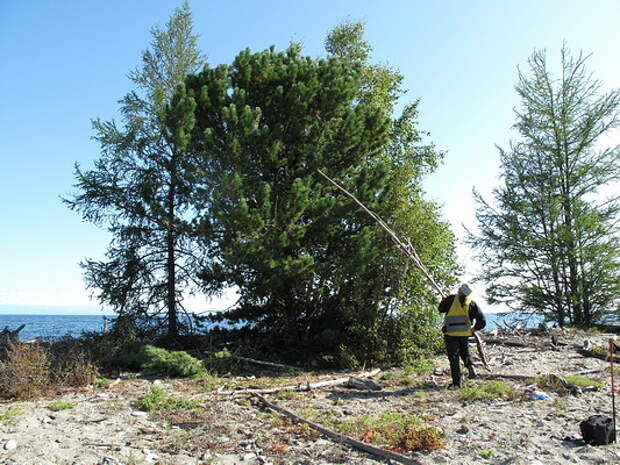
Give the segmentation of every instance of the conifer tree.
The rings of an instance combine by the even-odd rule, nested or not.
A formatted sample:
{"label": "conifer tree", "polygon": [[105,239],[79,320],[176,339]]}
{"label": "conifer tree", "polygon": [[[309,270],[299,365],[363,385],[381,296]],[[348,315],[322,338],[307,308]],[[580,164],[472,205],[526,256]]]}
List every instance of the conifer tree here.
{"label": "conifer tree", "polygon": [[[394,218],[411,206],[414,211],[405,223],[433,236],[440,231],[440,240],[425,250],[439,250],[432,265],[439,270],[454,269],[450,232],[433,214],[423,214],[426,205],[407,186],[413,169],[424,171],[422,158],[431,156],[428,148],[420,158],[413,157],[412,145],[420,141],[411,119],[391,120],[393,99],[366,85],[364,64],[339,57],[315,60],[302,55],[300,47],[292,46],[283,53],[272,49],[257,53],[242,51],[230,66],[223,65],[187,78],[185,93],[196,101],[195,121],[190,148],[200,162],[203,215],[202,232],[218,252],[217,259],[209,263],[201,277],[207,282],[239,288],[239,307],[225,315],[230,319],[249,322],[254,344],[280,350],[282,354],[294,358],[322,355],[338,356],[340,363],[356,363],[372,359],[411,356],[416,347],[403,348],[391,337],[403,335],[389,323],[398,319],[403,304],[436,302],[428,296],[407,295],[405,288],[416,282],[402,257],[372,220],[318,174],[318,169],[339,180],[367,205],[386,218]],[[396,174],[393,170],[407,166],[409,170]],[[428,348],[428,340],[418,348],[420,352]],[[413,218],[420,220],[414,227]]]}
{"label": "conifer tree", "polygon": [[494,190],[495,203],[490,203],[477,194],[480,235],[470,235],[470,242],[478,251],[483,266],[481,276],[488,284],[487,292],[493,302],[504,302],[516,311],[541,314],[560,325],[590,326],[614,310],[614,304],[620,297],[620,240],[618,236],[618,214],[620,210],[617,193],[604,188],[617,185],[620,168],[619,147],[600,148],[597,143],[601,135],[620,125],[620,89],[602,93],[600,82],[594,79],[586,66],[587,57],[580,53],[573,57],[565,46],[561,51],[561,75],[556,78],[551,74],[544,51],[535,51],[529,60],[529,74],[520,72],[516,89],[523,105],[516,113],[519,138],[508,150],[500,150],[503,184]]}
{"label": "conifer tree", "polygon": [[187,74],[198,71],[204,62],[197,44],[197,37],[192,31],[192,16],[188,2],[174,12],[164,29],[153,28],[151,47],[143,53],[141,66],[128,75],[136,87],[119,102],[123,122],[94,120],[95,139],[100,143],[102,153],[92,169],[84,170],[76,164],[75,171],[77,192],[65,201],[68,206],[82,215],[84,219],[108,229],[113,238],[103,261],[87,259],[82,263],[87,286],[94,291],[102,304],[111,306],[120,316],[128,318],[142,328],[159,329],[164,323],[169,334],[176,335],[179,331],[179,312],[184,310],[181,300],[200,285],[196,278],[196,269],[204,258],[191,234],[192,163],[184,149],[183,124],[191,125],[191,119],[178,121],[175,133],[168,130],[166,123],[171,114],[185,108],[185,115],[192,115],[191,101],[177,99],[176,108],[170,109],[172,96]]}

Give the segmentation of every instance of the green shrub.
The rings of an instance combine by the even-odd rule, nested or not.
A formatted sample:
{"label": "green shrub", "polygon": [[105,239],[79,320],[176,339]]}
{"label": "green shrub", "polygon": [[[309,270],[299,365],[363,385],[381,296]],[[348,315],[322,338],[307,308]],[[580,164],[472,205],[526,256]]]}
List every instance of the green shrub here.
{"label": "green shrub", "polygon": [[0,413],[0,423],[7,425],[15,423],[15,417],[22,413],[22,409],[18,406],[11,406],[5,410]]}
{"label": "green shrub", "polygon": [[63,410],[71,409],[71,408],[75,407],[75,404],[68,402],[62,401],[57,401],[53,402],[47,406],[48,409],[53,411],[56,412]]}
{"label": "green shrub", "polygon": [[106,389],[110,386],[111,382],[109,379],[103,378],[96,378],[93,384],[94,387],[100,389]]}
{"label": "green shrub", "polygon": [[173,396],[166,396],[162,388],[155,386],[150,388],[148,393],[141,397],[135,402],[135,406],[141,410],[148,411],[152,411],[164,409],[176,410],[183,409],[191,409],[197,407],[197,402]]}
{"label": "green shrub", "polygon": [[511,386],[501,381],[491,381],[486,383],[478,385],[473,383],[466,383],[459,391],[460,398],[463,400],[472,401],[492,399],[500,399],[513,400],[519,398],[520,394]]}
{"label": "green shrub", "polygon": [[444,434],[439,430],[432,427],[425,427],[421,419],[414,415],[406,415],[398,413],[384,413],[376,417],[364,416],[342,422],[337,426],[338,430],[346,434],[353,434],[365,442],[369,442],[379,445],[387,445],[392,449],[400,452],[424,450],[429,451],[441,448],[445,445]]}
{"label": "green shrub", "polygon": [[183,351],[171,351],[148,344],[136,342],[132,342],[125,345],[120,351],[117,359],[120,364],[128,369],[139,370],[143,370],[150,373],[173,377],[198,377],[204,374],[206,370],[202,362]]}

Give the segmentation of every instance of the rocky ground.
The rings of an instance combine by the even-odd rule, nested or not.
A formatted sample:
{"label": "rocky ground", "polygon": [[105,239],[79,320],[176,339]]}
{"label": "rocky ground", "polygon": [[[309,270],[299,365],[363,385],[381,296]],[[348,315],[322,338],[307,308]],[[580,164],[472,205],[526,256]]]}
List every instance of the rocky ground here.
{"label": "rocky ground", "polygon": [[[268,400],[318,424],[334,428],[366,419],[388,418],[386,414],[418,416],[424,427],[438,428],[444,437],[440,450],[413,451],[382,443],[371,426],[366,429],[350,429],[349,436],[395,451],[422,465],[439,463],[513,465],[620,464],[620,446],[614,445],[593,447],[582,443],[578,423],[594,414],[612,415],[608,362],[583,355],[576,350],[583,345],[606,346],[611,335],[556,332],[553,345],[550,335],[483,334],[491,370],[478,369],[480,376],[459,390],[446,389],[450,379],[446,357],[437,357],[434,370],[416,374],[413,370],[384,370],[374,378],[383,388],[379,391],[369,391],[340,386],[315,389],[309,392],[282,391],[264,396]],[[156,380],[130,376],[108,386],[92,387],[30,402],[13,402],[0,405],[0,464],[114,465],[299,464],[377,464],[390,462],[346,446],[265,408],[257,399],[247,394],[223,395],[213,388],[234,389],[314,382],[339,377],[343,373],[310,373],[302,375],[279,375],[263,372],[252,375],[198,380]],[[547,374],[564,376],[578,373],[601,384],[598,388],[571,389],[542,387],[551,399],[530,401],[522,394],[534,377]],[[134,403],[154,386],[161,387],[166,394],[195,402],[194,408],[176,407],[148,412],[140,411]],[[499,381],[514,389],[504,394],[477,400],[478,394]],[[58,401],[66,402],[64,410],[52,411],[50,407],[59,407]]]}

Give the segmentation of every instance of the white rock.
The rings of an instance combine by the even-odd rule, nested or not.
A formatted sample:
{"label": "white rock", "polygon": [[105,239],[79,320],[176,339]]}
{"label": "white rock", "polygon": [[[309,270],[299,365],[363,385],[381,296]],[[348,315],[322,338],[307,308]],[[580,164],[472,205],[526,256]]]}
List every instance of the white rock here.
{"label": "white rock", "polygon": [[163,384],[163,382],[161,380],[157,379],[155,380],[154,380],[152,384],[156,386],[159,386]]}
{"label": "white rock", "polygon": [[143,411],[132,411],[131,414],[132,416],[137,417],[143,418],[149,415],[148,414],[148,413]]}
{"label": "white rock", "polygon": [[12,439],[11,439],[4,444],[4,449],[8,451],[15,449],[17,447],[17,443],[16,440]]}
{"label": "white rock", "polygon": [[248,461],[252,460],[256,458],[256,454],[254,453],[246,453],[248,454],[244,454],[242,458],[243,461]]}

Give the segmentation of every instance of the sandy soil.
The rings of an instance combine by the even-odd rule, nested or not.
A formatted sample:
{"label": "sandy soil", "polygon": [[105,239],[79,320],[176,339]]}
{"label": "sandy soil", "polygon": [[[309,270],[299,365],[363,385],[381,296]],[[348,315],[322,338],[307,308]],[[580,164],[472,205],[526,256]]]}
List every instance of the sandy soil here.
{"label": "sandy soil", "polygon": [[[428,427],[438,428],[446,438],[444,448],[431,451],[400,451],[419,464],[565,465],[570,464],[620,464],[620,447],[616,445],[593,447],[582,442],[578,423],[594,414],[611,415],[610,373],[606,361],[581,355],[577,350],[583,344],[604,346],[612,336],[566,333],[556,334],[557,347],[552,345],[550,335],[520,335],[500,338],[498,334],[486,333],[483,338],[497,341],[486,345],[491,371],[479,368],[479,378],[471,382],[469,391],[445,389],[450,382],[447,360],[442,356],[436,358],[434,371],[412,376],[400,370],[385,370],[374,379],[383,386],[381,391],[367,391],[338,386],[303,392],[286,391],[264,395],[271,402],[318,423],[333,424],[365,416],[376,417],[388,412],[419,416]],[[0,405],[0,464],[13,465],[106,465],[307,464],[377,464],[390,462],[338,443],[266,409],[250,395],[223,395],[207,390],[215,380],[156,380],[130,376],[106,388],[91,387],[29,402],[11,402]],[[599,388],[574,391],[546,389],[551,400],[528,401],[522,394],[532,380],[501,378],[501,375],[539,376],[552,373],[565,376],[585,372],[583,376],[601,383]],[[319,381],[337,377],[343,373],[311,373],[298,376],[259,372],[251,376],[226,378],[226,388],[258,387]],[[200,408],[141,412],[134,403],[154,385],[160,386],[167,394],[196,401]],[[480,389],[497,379],[513,387],[518,395],[482,400],[468,400],[465,393]],[[48,407],[59,400],[73,404],[71,408],[55,412]],[[525,343],[524,347],[497,342],[498,338],[506,342]]]}

